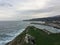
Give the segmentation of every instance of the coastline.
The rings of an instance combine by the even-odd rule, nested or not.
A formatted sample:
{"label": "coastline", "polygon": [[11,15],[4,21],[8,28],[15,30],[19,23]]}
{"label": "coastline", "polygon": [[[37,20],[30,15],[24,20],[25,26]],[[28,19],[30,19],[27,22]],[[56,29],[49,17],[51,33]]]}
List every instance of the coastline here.
{"label": "coastline", "polygon": [[40,25],[44,25],[53,27],[57,29],[60,29],[60,26],[56,24],[50,23],[52,24],[47,24],[35,23],[30,23],[33,24]]}
{"label": "coastline", "polygon": [[[25,30],[23,31],[17,35],[14,39],[4,45],[14,45],[16,44],[13,42],[17,40],[15,39],[19,40],[17,39],[19,36],[20,40],[23,36],[21,36],[25,34],[25,32],[24,34]],[[13,44],[13,43],[14,43],[15,44]]]}
{"label": "coastline", "polygon": [[37,28],[33,26],[28,26],[25,30],[14,39],[10,42],[5,45],[31,45],[30,43],[26,43],[24,40],[26,35],[26,30],[27,32],[28,30],[27,34],[28,34],[34,37],[36,42],[34,43],[37,45],[60,45],[60,33],[51,33],[49,34],[41,29]]}
{"label": "coastline", "polygon": [[10,40],[8,42],[7,41],[5,45],[9,44],[12,40],[13,40],[25,30],[26,29],[22,29],[17,33],[16,33],[14,37]]}

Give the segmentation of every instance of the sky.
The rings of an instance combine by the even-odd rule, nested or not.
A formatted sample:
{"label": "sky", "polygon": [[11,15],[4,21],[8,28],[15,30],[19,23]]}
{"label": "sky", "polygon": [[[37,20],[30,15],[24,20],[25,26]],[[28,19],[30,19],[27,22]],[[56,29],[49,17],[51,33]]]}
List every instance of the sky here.
{"label": "sky", "polygon": [[22,20],[36,18],[40,18],[53,16],[60,15],[60,0],[0,0],[0,20]]}

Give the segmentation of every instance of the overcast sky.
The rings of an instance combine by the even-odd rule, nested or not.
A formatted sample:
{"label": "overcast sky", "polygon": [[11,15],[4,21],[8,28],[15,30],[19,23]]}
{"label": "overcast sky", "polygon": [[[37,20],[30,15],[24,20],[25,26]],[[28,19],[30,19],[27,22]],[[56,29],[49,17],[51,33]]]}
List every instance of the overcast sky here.
{"label": "overcast sky", "polygon": [[46,17],[51,16],[60,15],[60,0],[0,0],[0,20],[21,20],[25,19],[38,18]]}

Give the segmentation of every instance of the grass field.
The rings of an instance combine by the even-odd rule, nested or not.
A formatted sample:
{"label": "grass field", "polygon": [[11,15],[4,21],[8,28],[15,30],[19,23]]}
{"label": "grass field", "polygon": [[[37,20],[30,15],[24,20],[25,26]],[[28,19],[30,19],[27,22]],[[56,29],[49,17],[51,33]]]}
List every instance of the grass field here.
{"label": "grass field", "polygon": [[26,32],[27,29],[29,31],[27,33],[34,37],[35,37],[36,45],[60,45],[60,34],[51,34],[49,35],[45,32],[40,29],[36,28],[32,26],[28,26],[24,32],[16,37],[12,42],[10,45],[32,45],[30,44],[26,44],[24,41],[24,39]]}
{"label": "grass field", "polygon": [[32,26],[33,27],[29,27],[29,29],[28,33],[33,36],[35,37],[36,41],[36,45],[60,45],[60,34],[51,34],[49,35],[40,29],[36,28]]}

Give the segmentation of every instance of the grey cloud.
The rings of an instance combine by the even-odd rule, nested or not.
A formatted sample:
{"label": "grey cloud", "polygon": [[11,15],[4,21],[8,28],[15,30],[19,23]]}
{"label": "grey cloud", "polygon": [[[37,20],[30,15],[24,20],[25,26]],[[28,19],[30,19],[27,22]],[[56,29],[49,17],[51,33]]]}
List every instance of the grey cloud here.
{"label": "grey cloud", "polygon": [[25,15],[29,15],[38,14],[43,13],[41,14],[46,13],[50,13],[51,11],[51,16],[54,15],[59,15],[60,13],[60,0],[53,0],[50,2],[48,2],[46,8],[35,10],[27,10],[19,12],[20,14]]}
{"label": "grey cloud", "polygon": [[60,15],[60,0],[53,0],[47,4],[51,6],[52,4],[53,8],[53,11],[51,15]]}
{"label": "grey cloud", "polygon": [[12,3],[11,3],[6,0],[1,0],[0,3],[0,7],[12,7],[13,6]]}
{"label": "grey cloud", "polygon": [[12,5],[8,3],[0,3],[0,6],[3,6],[12,7]]}
{"label": "grey cloud", "polygon": [[53,11],[53,7],[48,7],[50,8],[43,9],[31,10],[19,11],[16,12],[23,15],[29,15],[42,13],[48,13]]}

